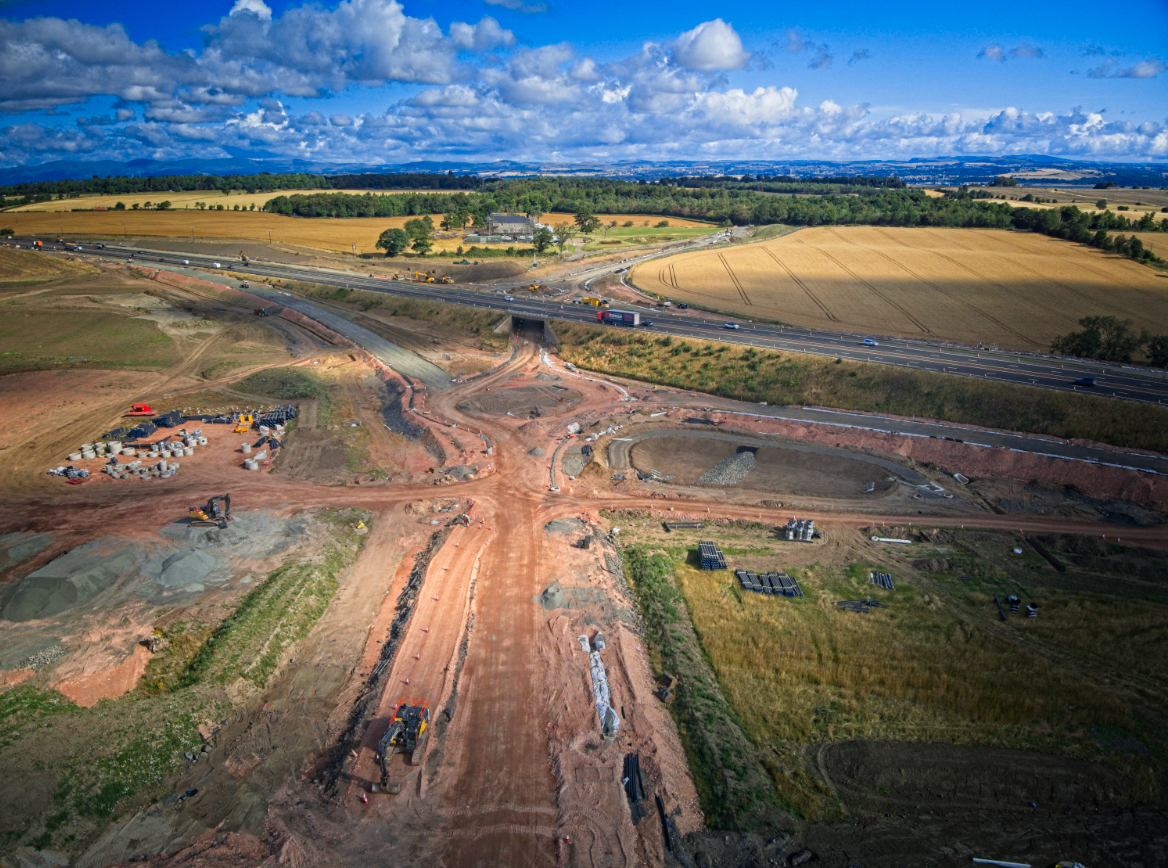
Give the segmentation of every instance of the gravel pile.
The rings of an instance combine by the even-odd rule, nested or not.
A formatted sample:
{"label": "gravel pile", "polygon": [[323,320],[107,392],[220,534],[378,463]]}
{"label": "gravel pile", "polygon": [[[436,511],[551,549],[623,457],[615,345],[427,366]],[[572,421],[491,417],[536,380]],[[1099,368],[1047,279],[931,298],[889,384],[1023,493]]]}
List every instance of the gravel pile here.
{"label": "gravel pile", "polygon": [[697,484],[710,485],[734,485],[740,483],[756,465],[755,455],[753,451],[745,450],[719,462],[697,479]]}
{"label": "gravel pile", "polygon": [[22,669],[26,668],[31,669],[38,670],[44,667],[51,665],[66,656],[67,650],[60,645],[56,645],[27,657],[18,664],[17,668]]}
{"label": "gravel pile", "polygon": [[547,455],[547,451],[539,447],[536,447],[528,451],[528,455],[531,457],[543,457]]}

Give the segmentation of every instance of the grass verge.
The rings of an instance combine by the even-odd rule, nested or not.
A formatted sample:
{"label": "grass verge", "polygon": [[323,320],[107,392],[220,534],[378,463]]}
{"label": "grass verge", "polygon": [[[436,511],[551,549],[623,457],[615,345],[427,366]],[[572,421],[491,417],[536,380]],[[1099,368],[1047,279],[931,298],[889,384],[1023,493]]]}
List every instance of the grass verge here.
{"label": "grass verge", "polygon": [[[301,282],[274,280],[272,285],[280,285],[310,299],[315,298],[325,300],[368,313],[374,311],[381,315],[406,318],[461,330],[475,336],[484,346],[496,349],[506,349],[509,344],[509,334],[496,334],[492,331],[502,317],[498,312],[472,308],[462,305],[426,301],[372,291],[341,288]],[[468,293],[468,304],[475,298]]]}
{"label": "grass verge", "polygon": [[208,678],[226,682],[241,677],[262,689],[276,669],[285,649],[306,636],[325,610],[337,590],[339,574],[355,560],[366,537],[357,526],[371,522],[371,515],[363,509],[324,510],[319,517],[338,526],[338,534],[321,551],[315,559],[295,561],[272,571],[260,585],[245,596],[232,614],[218,626],[192,655],[174,685],[179,688],[190,686]]}
{"label": "grass verge", "polygon": [[746,738],[709,667],[695,636],[686,605],[674,583],[672,558],[664,554],[634,547],[623,552],[627,577],[645,618],[646,636],[656,669],[672,672],[679,680],[677,696],[669,708],[675,717],[707,821],[714,828],[765,833],[783,827],[788,819],[779,807],[754,745]]}
{"label": "grass verge", "polygon": [[1127,402],[1119,413],[1112,399],[886,366],[751,348],[685,338],[661,337],[569,323],[555,324],[561,358],[589,370],[751,402],[767,401],[771,405],[803,404],[925,418],[1061,437],[1087,439],[1119,447],[1168,451],[1168,408]]}

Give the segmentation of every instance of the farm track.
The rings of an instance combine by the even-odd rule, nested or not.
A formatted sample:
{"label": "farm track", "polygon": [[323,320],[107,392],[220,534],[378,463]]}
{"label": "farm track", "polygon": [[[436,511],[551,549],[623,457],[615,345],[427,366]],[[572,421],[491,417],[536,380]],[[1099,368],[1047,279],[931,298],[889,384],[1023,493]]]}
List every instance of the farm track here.
{"label": "farm track", "polygon": [[722,263],[743,302],[750,307],[751,302],[749,297],[743,288],[741,283],[723,254],[718,253],[718,258]]}
{"label": "farm track", "polygon": [[810,299],[824,314],[827,319],[833,322],[840,322],[839,318],[834,315],[831,311],[799,277],[769,248],[763,247],[766,254],[780,266],[788,275],[804,292]]}
{"label": "farm track", "polygon": [[[914,324],[920,332],[927,334],[933,334],[930,329],[901,305],[894,301],[870,283],[858,275],[851,269],[834,256],[822,248],[814,248],[844,271],[850,275],[859,283],[863,285],[887,304],[901,313],[906,319]],[[802,244],[806,244],[801,239],[797,239]]]}

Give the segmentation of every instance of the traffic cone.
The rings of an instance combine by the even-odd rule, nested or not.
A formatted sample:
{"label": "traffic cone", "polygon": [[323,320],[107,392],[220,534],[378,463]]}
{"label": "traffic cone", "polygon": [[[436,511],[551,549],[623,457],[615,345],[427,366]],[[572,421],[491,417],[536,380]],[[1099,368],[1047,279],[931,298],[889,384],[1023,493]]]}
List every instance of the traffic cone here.
{"label": "traffic cone", "polygon": [[415,657],[416,660],[420,660],[420,654],[416,654]]}
{"label": "traffic cone", "polygon": [[353,758],[357,758],[358,756],[357,752],[355,750],[351,750],[351,754]]}
{"label": "traffic cone", "polygon": [[410,684],[410,679],[406,678],[405,680],[405,684],[408,685]]}
{"label": "traffic cone", "polygon": [[361,799],[362,803],[366,805],[369,803],[367,797],[365,793],[361,793]]}
{"label": "traffic cone", "polygon": [[429,628],[424,628],[424,632],[427,633],[429,632]]}

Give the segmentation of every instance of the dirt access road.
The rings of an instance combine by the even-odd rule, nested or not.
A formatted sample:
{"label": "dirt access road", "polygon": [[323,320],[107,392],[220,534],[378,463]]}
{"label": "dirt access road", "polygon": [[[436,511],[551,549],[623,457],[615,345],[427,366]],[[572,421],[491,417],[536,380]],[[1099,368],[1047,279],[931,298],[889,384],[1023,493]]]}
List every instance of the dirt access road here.
{"label": "dirt access road", "polygon": [[[593,513],[608,506],[662,511],[664,503],[643,493],[606,491],[583,478],[567,483],[559,493],[548,491],[548,461],[530,455],[536,447],[553,454],[569,421],[615,418],[642,404],[625,400],[623,387],[549,368],[585,396],[570,412],[535,420],[467,415],[458,406],[506,386],[516,377],[549,370],[529,344],[507,365],[487,376],[428,396],[427,415],[415,415],[418,424],[461,433],[483,431],[492,442],[494,472],[457,485],[327,486],[253,473],[240,503],[367,507],[396,529],[392,534],[377,526],[353,571],[361,580],[340,595],[304,647],[349,670],[326,712],[330,720],[321,755],[347,748],[345,722],[366,686],[412,562],[436,528],[428,518],[405,522],[406,506],[444,496],[474,501],[470,527],[452,527],[433,553],[403,634],[352,745],[358,756],[343,764],[336,789],[318,793],[301,771],[305,756],[273,773],[257,797],[268,800],[266,826],[272,854],[299,865],[307,852],[344,864],[501,865],[662,865],[665,860],[658,825],[587,808],[594,787],[612,793],[613,782],[598,775],[619,772],[620,751],[632,745],[674,772],[658,782],[685,833],[702,828],[693,783],[673,758],[680,754],[680,737],[650,695],[650,669],[633,633],[612,643],[605,659],[628,729],[616,745],[601,743],[585,658],[574,645],[577,632],[594,632],[597,620],[572,620],[535,602],[545,589],[566,576],[567,542],[554,540],[545,529],[552,520],[577,519],[584,534]],[[146,514],[167,522],[212,483],[204,474],[192,474],[173,485],[131,489],[112,484],[15,494],[0,508],[0,530],[53,530],[76,542],[105,534],[112,525],[139,523]],[[358,799],[378,776],[373,752],[395,703],[401,696],[424,695],[436,723],[420,767],[408,770],[396,759],[404,783],[402,796]],[[925,521],[1038,532],[1099,532],[1099,525],[1047,517],[980,514]],[[242,831],[258,836],[254,790],[249,811],[218,810],[184,827],[161,848],[169,853],[207,833]],[[712,496],[684,502],[685,512],[785,523],[788,511],[749,505],[728,506]],[[905,515],[811,514],[807,516],[847,524],[902,523]],[[1168,530],[1156,527],[1124,529],[1124,540],[1168,548]],[[113,835],[92,865],[130,858],[132,837]],[[569,750],[600,758],[583,777],[562,762]],[[341,613],[350,633],[348,652],[322,644],[322,636],[338,637]],[[577,570],[582,587],[601,588],[604,566]],[[674,406],[709,406],[706,397],[677,395]],[[221,746],[212,761],[231,767],[230,747]],[[178,853],[165,864],[197,864]],[[358,653],[353,634],[368,636]],[[256,715],[278,698],[269,696]]]}

